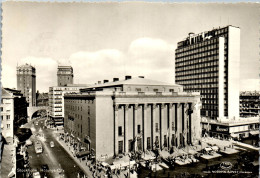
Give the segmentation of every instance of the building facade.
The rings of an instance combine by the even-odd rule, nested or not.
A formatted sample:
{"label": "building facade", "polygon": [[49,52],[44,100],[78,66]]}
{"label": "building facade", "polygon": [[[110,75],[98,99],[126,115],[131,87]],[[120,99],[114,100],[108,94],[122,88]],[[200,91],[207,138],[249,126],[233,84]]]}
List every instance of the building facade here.
{"label": "building facade", "polygon": [[256,116],[260,117],[260,91],[254,91],[250,92],[240,92],[240,116],[243,117],[251,117]]}
{"label": "building facade", "polygon": [[259,135],[259,117],[246,117],[248,118],[241,117],[241,118],[233,120],[225,121],[221,120],[223,121],[210,120],[206,118],[202,118],[202,135],[206,134],[205,133],[209,134],[209,136],[214,137],[225,139],[233,138],[234,139],[239,139],[246,138],[252,136]]}
{"label": "building facade", "polygon": [[196,144],[201,137],[200,118],[199,106],[200,100],[199,93],[189,93],[183,92],[183,87],[179,85],[174,85],[142,78],[133,78],[129,77],[124,80],[99,84],[82,89],[80,93],[68,94],[64,95],[65,103],[64,130],[67,135],[66,139],[75,144],[75,149],[79,150],[81,146],[85,147],[89,150],[94,150],[97,160],[105,155],[110,157],[134,151],[142,152],[147,150],[169,148],[174,146],[179,147],[183,147],[189,144]]}
{"label": "building facade", "polygon": [[70,66],[58,66],[57,77],[58,86],[67,86],[69,84],[73,84],[73,68]]}
{"label": "building facade", "polygon": [[19,91],[20,89],[22,93],[26,98],[26,100],[29,104],[29,106],[36,106],[36,68],[28,64],[26,64],[17,67],[17,88]]}
{"label": "building facade", "polygon": [[49,104],[48,93],[39,93],[37,90],[36,97],[36,106],[48,106]]}
{"label": "building facade", "polygon": [[64,117],[64,94],[67,93],[79,92],[79,88],[80,89],[87,87],[89,85],[72,84],[68,84],[68,86],[59,86],[49,87],[48,99],[49,103],[49,116],[54,123],[55,126],[63,126],[64,122],[63,123]]}
{"label": "building facade", "polygon": [[175,81],[176,83],[184,86],[184,91],[197,91],[201,93],[202,104],[201,115],[213,119],[228,119],[239,118],[239,77],[240,55],[240,31],[239,27],[227,26],[226,27],[214,29],[210,31],[203,32],[198,34],[190,33],[189,36],[182,41],[178,42],[178,46],[175,52]]}
{"label": "building facade", "polygon": [[16,129],[22,124],[26,123],[27,115],[27,103],[25,98],[21,93],[21,91],[7,88],[2,88],[2,92],[1,107],[0,106],[1,112],[1,131],[2,135],[9,143],[13,143],[14,134]]}

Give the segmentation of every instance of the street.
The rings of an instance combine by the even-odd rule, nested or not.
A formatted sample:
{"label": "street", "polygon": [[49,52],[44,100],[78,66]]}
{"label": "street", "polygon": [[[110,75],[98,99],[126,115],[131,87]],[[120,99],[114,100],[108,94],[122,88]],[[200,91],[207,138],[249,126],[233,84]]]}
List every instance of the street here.
{"label": "street", "polygon": [[[44,127],[44,119],[37,120],[38,121],[38,125],[34,124],[37,122],[33,119],[30,123],[28,123],[23,127],[31,128],[33,134],[30,139],[33,143],[37,140],[39,140],[42,144],[43,148],[43,152],[41,153],[36,154],[34,147],[34,145],[29,146],[27,150],[28,151],[30,166],[33,171],[36,171],[41,172],[40,173],[43,178],[44,172],[40,170],[42,165],[48,165],[49,170],[45,171],[47,172],[47,177],[74,177],[72,178],[77,177],[78,173],[83,171],[81,171],[81,170],[74,161],[67,153],[64,149],[65,148],[61,147],[54,137],[53,131],[54,133],[55,131],[49,128]],[[50,145],[51,140],[52,141],[53,141],[55,146],[51,148]],[[41,134],[37,136],[36,137],[37,134]]]}

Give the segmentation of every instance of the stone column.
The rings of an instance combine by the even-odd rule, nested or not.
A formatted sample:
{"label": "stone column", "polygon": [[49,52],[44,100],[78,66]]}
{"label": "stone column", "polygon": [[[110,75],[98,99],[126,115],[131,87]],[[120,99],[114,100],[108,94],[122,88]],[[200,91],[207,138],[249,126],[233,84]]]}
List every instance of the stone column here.
{"label": "stone column", "polygon": [[114,143],[114,154],[117,155],[118,155],[118,113],[119,105],[117,104],[115,105],[114,106],[114,124],[115,128],[114,133],[115,133],[114,138],[115,142]]}
{"label": "stone column", "polygon": [[182,133],[182,105],[181,103],[177,103],[177,128],[176,132],[177,140],[177,145],[180,146],[181,141],[179,141],[183,138],[180,138],[180,133]]}
{"label": "stone column", "polygon": [[174,126],[172,126],[173,118],[173,113],[174,115],[173,108],[173,104],[171,103],[167,106],[169,106],[169,123],[168,134],[168,138],[166,139],[170,140],[168,142],[168,147],[169,149],[172,145],[173,147],[172,142],[172,136],[173,132],[172,127],[176,127]]}
{"label": "stone column", "polygon": [[155,134],[156,136],[155,127],[155,118],[156,104],[152,104],[152,124],[151,122],[152,127],[151,132],[152,130],[151,139],[152,149],[153,149],[157,148],[155,146]]}
{"label": "stone column", "polygon": [[188,128],[188,122],[187,124],[188,120],[188,117],[187,119],[188,113],[187,111],[188,107],[188,103],[184,103],[183,110],[185,111],[183,112],[184,114],[183,118],[184,116],[184,124],[183,133],[184,139],[184,143],[183,143],[185,147],[187,145],[188,137],[187,138]]}
{"label": "stone column", "polygon": [[142,135],[143,139],[143,151],[146,151],[147,147],[147,135],[146,137],[147,133],[146,135],[147,131],[147,119],[148,119],[147,117],[148,113],[147,115],[148,110],[148,106],[149,105],[145,104],[143,106],[143,137]]}
{"label": "stone column", "polygon": [[128,122],[129,124],[128,117],[128,110],[129,106],[130,105],[126,104],[124,106],[124,113],[125,119],[124,123],[125,121],[124,126],[125,129],[124,134],[124,141],[125,149],[125,153],[128,153],[129,148],[128,147],[128,139],[129,141],[128,136]]}
{"label": "stone column", "polygon": [[134,105],[134,109],[133,124],[133,139],[135,139],[134,145],[134,149],[136,152],[137,139],[136,135],[137,137],[137,126],[136,121],[137,119],[136,118],[137,116],[138,104],[136,104]]}
{"label": "stone column", "polygon": [[164,143],[163,136],[163,126],[162,126],[165,113],[164,115],[164,112],[165,104],[162,103],[160,106],[160,112],[161,114],[159,120],[159,130],[160,128],[159,132],[160,136],[159,135],[160,143],[160,149],[164,148],[163,147],[163,141]]}

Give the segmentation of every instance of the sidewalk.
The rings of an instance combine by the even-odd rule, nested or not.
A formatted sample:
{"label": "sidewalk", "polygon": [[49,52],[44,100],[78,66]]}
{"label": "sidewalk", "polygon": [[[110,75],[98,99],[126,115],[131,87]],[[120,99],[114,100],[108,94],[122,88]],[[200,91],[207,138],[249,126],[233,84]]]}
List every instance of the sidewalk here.
{"label": "sidewalk", "polygon": [[[68,145],[68,143],[65,143],[64,140],[60,140],[59,138],[59,134],[64,132],[60,130],[56,131],[56,129],[53,133],[55,138],[57,141],[66,151],[73,159],[88,177],[93,177],[106,178],[108,177],[106,168],[102,168],[99,163],[95,164],[91,164],[91,161],[86,159],[82,161],[82,160],[76,157],[75,156],[72,151],[73,148]],[[114,171],[111,172],[115,172],[109,177],[116,178],[126,177],[126,175],[128,175],[128,170],[120,170],[119,174]],[[131,174],[130,177],[137,177],[137,175],[133,174]]]}
{"label": "sidewalk", "polygon": [[254,150],[259,151],[260,149],[259,147],[255,147],[251,145],[244,143],[236,141],[232,141],[233,144],[239,146],[246,147],[244,148],[249,148]]}
{"label": "sidewalk", "polygon": [[63,133],[63,131],[54,131],[53,133],[56,140],[66,151],[71,157],[83,171],[87,176],[87,177],[91,177],[92,173],[90,171],[87,167],[86,165],[86,161],[81,161],[74,156],[72,152],[71,150],[70,152],[70,147],[66,145],[66,143],[62,140],[59,139],[58,135],[61,133]]}
{"label": "sidewalk", "polygon": [[3,148],[2,160],[1,165],[1,170],[0,177],[8,177],[8,176],[14,166],[15,169],[15,160],[12,158],[15,157],[15,149],[16,149],[14,145],[13,144],[9,145],[5,144]]}

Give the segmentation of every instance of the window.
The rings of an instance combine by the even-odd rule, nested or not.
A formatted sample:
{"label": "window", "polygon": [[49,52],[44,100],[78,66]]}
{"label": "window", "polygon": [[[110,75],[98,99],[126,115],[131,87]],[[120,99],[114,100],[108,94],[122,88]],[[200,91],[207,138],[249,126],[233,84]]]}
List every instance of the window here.
{"label": "window", "polygon": [[3,116],[1,116],[1,120],[3,120]]}
{"label": "window", "polygon": [[141,126],[139,125],[137,125],[137,131],[139,135],[141,132]]}
{"label": "window", "polygon": [[122,136],[122,126],[119,126],[118,129],[118,136]]}
{"label": "window", "polygon": [[154,92],[158,92],[158,89],[153,89]]}
{"label": "window", "polygon": [[6,119],[9,120],[10,120],[10,115],[6,115]]}
{"label": "window", "polygon": [[11,125],[9,124],[7,124],[7,129],[9,129]]}
{"label": "window", "polygon": [[3,107],[0,108],[1,110],[2,111],[3,111]]}
{"label": "window", "polygon": [[141,91],[141,88],[136,88],[136,91],[139,92]]}
{"label": "window", "polygon": [[158,124],[157,122],[155,125],[155,129],[157,133],[159,131]]}

